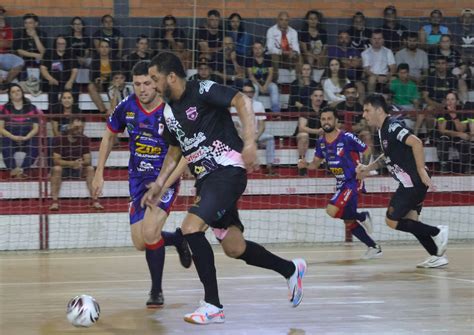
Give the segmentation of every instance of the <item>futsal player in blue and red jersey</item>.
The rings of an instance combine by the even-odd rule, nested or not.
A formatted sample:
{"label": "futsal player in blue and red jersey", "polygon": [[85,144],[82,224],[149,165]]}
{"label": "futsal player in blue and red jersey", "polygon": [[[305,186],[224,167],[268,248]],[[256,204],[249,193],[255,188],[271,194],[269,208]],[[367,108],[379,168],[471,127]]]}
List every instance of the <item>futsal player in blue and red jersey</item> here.
{"label": "futsal player in blue and red jersey", "polygon": [[174,233],[161,231],[178,193],[181,173],[183,169],[177,169],[176,173],[169,178],[166,186],[167,190],[157,205],[144,208],[140,207],[140,200],[147,190],[147,185],[154,182],[159,174],[168,149],[168,144],[162,136],[164,125],[163,111],[166,104],[157,93],[155,84],[148,74],[148,62],[143,61],[136,64],[132,70],[134,93],[119,103],[107,121],[107,127],[101,143],[96,173],[93,182],[93,193],[98,196],[102,193],[104,182],[103,174],[106,161],[112,149],[115,137],[126,129],[130,138],[129,142],[130,156],[128,168],[129,178],[129,188],[131,200],[129,210],[131,229],[131,235],[134,246],[139,250],[146,250],[146,258],[151,276],[152,284],[149,298],[146,304],[148,308],[160,307],[164,302],[161,285],[166,245],[175,245],[179,254],[181,263],[185,268],[189,268],[191,264],[191,255],[187,244],[179,228]]}
{"label": "futsal player in blue and red jersey", "polygon": [[335,109],[328,107],[321,111],[320,116],[320,120],[324,135],[317,141],[314,160],[308,165],[306,162],[299,162],[300,166],[307,166],[308,169],[317,169],[324,160],[328,170],[333,174],[337,181],[336,188],[336,192],[327,206],[326,211],[330,217],[342,219],[353,235],[354,235],[369,248],[362,257],[364,259],[370,259],[382,256],[382,251],[380,247],[370,236],[373,230],[370,214],[368,211],[358,212],[358,196],[359,192],[365,192],[363,182],[356,179],[356,167],[360,160],[360,155],[368,150],[368,146],[358,138],[354,134],[337,129],[337,113]]}

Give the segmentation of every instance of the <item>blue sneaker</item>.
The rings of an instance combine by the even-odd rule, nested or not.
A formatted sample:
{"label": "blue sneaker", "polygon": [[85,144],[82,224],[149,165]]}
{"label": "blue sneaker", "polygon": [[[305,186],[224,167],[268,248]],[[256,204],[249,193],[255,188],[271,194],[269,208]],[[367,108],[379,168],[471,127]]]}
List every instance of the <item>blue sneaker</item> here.
{"label": "blue sneaker", "polygon": [[289,295],[289,299],[293,307],[297,307],[301,302],[303,298],[303,292],[302,279],[307,269],[307,265],[304,259],[295,259],[291,261],[295,264],[296,269],[294,273],[288,280]]}

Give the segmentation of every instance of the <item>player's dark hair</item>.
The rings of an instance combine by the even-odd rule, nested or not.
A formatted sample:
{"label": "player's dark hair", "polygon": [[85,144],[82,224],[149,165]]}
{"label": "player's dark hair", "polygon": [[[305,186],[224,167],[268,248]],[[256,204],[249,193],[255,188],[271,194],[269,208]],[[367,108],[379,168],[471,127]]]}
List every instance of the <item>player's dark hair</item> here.
{"label": "player's dark hair", "polygon": [[140,34],[136,39],[136,43],[140,42],[143,39],[147,40],[147,42],[149,42],[149,38],[148,36],[144,34]]}
{"label": "player's dark hair", "polygon": [[389,109],[385,99],[382,94],[371,94],[364,99],[364,105],[366,105],[370,104],[372,107],[377,108],[382,108],[385,113],[387,114],[389,113]]}
{"label": "player's dark hair", "polygon": [[209,10],[207,14],[207,17],[214,16],[215,16],[220,18],[221,16],[219,11],[215,9],[211,9],[213,10]]}
{"label": "player's dark hair", "polygon": [[320,111],[320,115],[322,115],[324,113],[332,113],[337,121],[338,119],[338,114],[335,108],[329,106],[324,108]]}
{"label": "player's dark hair", "polygon": [[323,91],[324,93],[324,90],[322,86],[320,85],[319,85],[315,87],[310,90],[310,97],[314,92],[315,91]]}
{"label": "player's dark hair", "polygon": [[133,67],[131,73],[132,71],[132,76],[135,76],[148,75],[148,70],[150,63],[151,62],[147,60],[143,60],[136,63]]}
{"label": "player's dark hair", "polygon": [[353,82],[350,82],[346,84],[343,88],[343,92],[344,92],[349,89],[353,89],[351,88],[357,89],[357,88]]}
{"label": "player's dark hair", "polygon": [[111,18],[113,23],[115,23],[115,21],[112,15],[108,14],[106,14],[101,17],[101,21],[102,23],[104,22],[106,18]]}
{"label": "player's dark hair", "polygon": [[372,36],[376,34],[382,34],[383,36],[383,32],[382,29],[376,29],[372,31]]}
{"label": "player's dark hair", "polygon": [[23,21],[24,21],[28,19],[32,19],[36,22],[38,23],[39,22],[39,18],[36,14],[32,13],[28,13],[23,16]]}
{"label": "player's dark hair", "polygon": [[170,74],[172,71],[177,76],[183,79],[187,77],[182,63],[178,56],[173,53],[169,52],[161,52],[150,61],[149,67],[157,66],[157,71],[166,75]]}
{"label": "player's dark hair", "polygon": [[407,37],[408,38],[413,38],[418,39],[418,33],[416,32],[410,31],[412,32],[408,32]]}
{"label": "player's dark hair", "polygon": [[162,25],[164,26],[166,21],[171,20],[174,22],[175,25],[177,22],[176,18],[174,16],[170,15],[166,15],[162,20]]}
{"label": "player's dark hair", "polygon": [[399,64],[397,68],[397,72],[399,72],[401,70],[405,70],[409,71],[409,64],[405,63],[400,63],[402,64]]}

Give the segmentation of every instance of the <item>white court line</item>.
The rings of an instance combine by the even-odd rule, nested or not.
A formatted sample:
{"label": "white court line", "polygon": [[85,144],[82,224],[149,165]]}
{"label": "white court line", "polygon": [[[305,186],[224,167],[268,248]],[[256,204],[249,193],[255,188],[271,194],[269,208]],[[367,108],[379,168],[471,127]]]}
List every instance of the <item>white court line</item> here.
{"label": "white court line", "polygon": [[382,318],[377,316],[371,315],[356,315],[359,317],[367,319],[380,319]]}
{"label": "white court line", "polygon": [[446,279],[465,282],[471,283],[474,283],[474,280],[466,279],[451,277],[440,276],[424,274],[422,273],[417,273],[417,275],[424,276],[424,277],[428,277],[440,279]]}
{"label": "white court line", "polygon": [[[143,258],[143,253],[138,253],[134,255],[125,255],[103,256],[86,256],[64,257],[54,257],[54,253],[60,253],[60,251],[56,252],[46,253],[39,253],[38,257],[32,258],[17,258],[13,256],[6,258],[0,258],[0,262],[5,261],[12,261],[16,262],[23,261],[37,261],[42,259],[47,256],[53,256],[48,258],[48,261],[59,260],[74,260],[97,259],[106,259],[129,258]],[[335,250],[307,250],[303,249],[299,251],[272,250],[272,252],[280,254],[302,254],[325,253],[323,254],[332,253],[346,253],[350,251],[362,251],[367,250],[362,248]],[[408,249],[399,248],[398,246],[389,247],[384,248],[384,250],[395,250],[399,253],[407,252],[420,251],[420,248]],[[474,246],[472,247],[467,247],[449,248],[449,250],[473,250]],[[167,257],[171,256],[174,257],[179,256],[174,252],[165,256]],[[216,252],[213,254],[220,256],[224,256],[224,252]],[[90,250],[83,253],[92,253]],[[78,248],[77,253],[82,252]],[[342,248],[346,248],[344,245]],[[17,256],[21,257],[21,255]]]}

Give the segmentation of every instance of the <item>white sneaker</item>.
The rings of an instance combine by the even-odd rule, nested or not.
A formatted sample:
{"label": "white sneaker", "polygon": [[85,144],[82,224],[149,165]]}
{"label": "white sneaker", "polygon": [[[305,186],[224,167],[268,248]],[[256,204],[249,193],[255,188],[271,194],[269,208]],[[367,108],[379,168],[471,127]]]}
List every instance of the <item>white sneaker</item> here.
{"label": "white sneaker", "polygon": [[365,221],[360,221],[359,223],[365,230],[369,235],[373,233],[373,223],[372,221],[370,212],[366,211],[362,213],[366,213],[366,217]]}
{"label": "white sneaker", "polygon": [[437,228],[441,230],[440,231],[438,235],[434,236],[432,236],[432,238],[435,243],[437,247],[437,256],[441,256],[446,252],[448,241],[448,237],[449,227],[445,225],[438,225]]}
{"label": "white sneaker", "polygon": [[200,301],[200,306],[192,313],[186,314],[184,317],[184,321],[195,324],[204,324],[217,323],[221,323],[225,322],[225,317],[223,309],[211,304],[207,303],[204,301]]}
{"label": "white sneaker", "polygon": [[295,259],[291,261],[295,264],[296,269],[294,273],[288,280],[289,295],[289,299],[293,307],[297,307],[301,302],[303,298],[303,292],[302,279],[307,269],[307,265],[304,259]]}
{"label": "white sneaker", "polygon": [[443,266],[448,264],[449,262],[446,256],[440,256],[442,257],[434,256],[429,256],[426,260],[416,265],[417,268],[435,268]]}
{"label": "white sneaker", "polygon": [[377,247],[369,247],[365,253],[362,257],[362,259],[366,260],[371,259],[378,258],[382,256],[383,254],[381,247],[378,245],[375,246]]}

